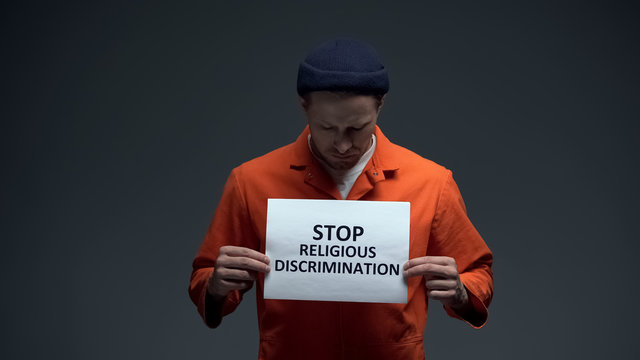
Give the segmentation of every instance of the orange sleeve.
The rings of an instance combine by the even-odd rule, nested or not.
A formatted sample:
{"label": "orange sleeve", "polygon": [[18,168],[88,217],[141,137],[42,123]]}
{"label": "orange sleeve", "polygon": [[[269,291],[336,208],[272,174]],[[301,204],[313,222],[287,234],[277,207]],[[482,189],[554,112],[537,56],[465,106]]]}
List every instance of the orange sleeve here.
{"label": "orange sleeve", "polygon": [[244,195],[236,175],[238,169],[234,169],[227,180],[223,193],[214,216],[201,246],[192,264],[192,271],[189,289],[189,294],[191,299],[197,307],[199,313],[208,326],[214,328],[220,324],[222,317],[234,311],[241,301],[244,293],[249,290],[233,291],[227,296],[222,306],[220,314],[211,314],[206,312],[214,308],[207,300],[207,282],[213,271],[220,247],[227,245],[241,246],[259,250],[259,242],[250,222]]}
{"label": "orange sleeve", "polygon": [[467,216],[466,208],[457,185],[453,179],[451,171],[447,171],[445,183],[440,194],[431,232],[431,239],[429,245],[428,254],[453,257],[456,261],[461,280],[466,288],[473,307],[473,312],[462,317],[451,309],[445,308],[446,312],[453,317],[464,320],[474,327],[478,328],[483,326],[486,322],[488,317],[488,308],[493,295],[493,280],[492,267],[493,257],[491,252],[482,238]]}

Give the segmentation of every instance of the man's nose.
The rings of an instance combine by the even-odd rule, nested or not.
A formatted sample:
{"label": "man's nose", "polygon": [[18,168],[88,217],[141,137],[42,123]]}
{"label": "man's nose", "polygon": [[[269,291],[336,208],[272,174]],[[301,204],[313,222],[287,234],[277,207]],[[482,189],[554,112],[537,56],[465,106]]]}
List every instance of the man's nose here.
{"label": "man's nose", "polygon": [[334,144],[336,150],[341,154],[343,154],[349,150],[352,146],[352,139],[348,136],[345,135],[347,134],[339,134],[337,138],[335,139]]}

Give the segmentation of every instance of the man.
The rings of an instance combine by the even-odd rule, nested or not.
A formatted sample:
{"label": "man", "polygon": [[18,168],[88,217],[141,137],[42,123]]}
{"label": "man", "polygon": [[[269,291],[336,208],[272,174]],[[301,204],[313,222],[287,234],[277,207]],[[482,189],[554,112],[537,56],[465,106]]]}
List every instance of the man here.
{"label": "man", "polygon": [[[387,71],[372,46],[356,40],[340,38],[326,42],[312,51],[299,66],[298,91],[308,124],[297,141],[239,166],[231,172],[212,223],[194,263],[189,293],[208,326],[217,327],[223,317],[234,310],[247,290],[255,283],[257,288],[258,319],[260,334],[259,359],[424,359],[423,336],[429,298],[441,301],[448,314],[466,321],[476,328],[484,325],[493,292],[492,254],[469,220],[459,191],[448,170],[390,142],[376,125],[389,85]],[[264,299],[264,274],[270,271],[270,261],[264,254],[268,198],[311,199],[337,199],[383,201],[407,201],[411,203],[409,260],[403,267],[408,283],[408,303],[398,304],[274,300]]]}

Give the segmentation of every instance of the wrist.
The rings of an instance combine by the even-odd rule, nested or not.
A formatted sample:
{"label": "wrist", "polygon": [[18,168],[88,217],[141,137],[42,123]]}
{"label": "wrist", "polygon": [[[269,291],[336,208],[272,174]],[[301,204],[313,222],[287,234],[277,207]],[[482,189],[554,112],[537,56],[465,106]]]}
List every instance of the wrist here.
{"label": "wrist", "polygon": [[473,307],[470,300],[466,287],[462,284],[459,289],[456,297],[454,302],[450,303],[448,306],[453,310],[459,313],[464,312],[469,310]]}
{"label": "wrist", "polygon": [[474,314],[475,312],[473,303],[466,288],[463,285],[462,289],[463,293],[459,301],[453,304],[448,305],[448,308],[460,318],[465,319],[471,319],[475,317]]}

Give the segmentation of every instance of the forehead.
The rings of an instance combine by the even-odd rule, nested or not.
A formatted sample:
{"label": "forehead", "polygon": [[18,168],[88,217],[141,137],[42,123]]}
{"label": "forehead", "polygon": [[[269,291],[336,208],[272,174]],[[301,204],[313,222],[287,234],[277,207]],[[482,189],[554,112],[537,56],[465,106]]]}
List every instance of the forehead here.
{"label": "forehead", "polygon": [[319,115],[323,114],[337,116],[364,116],[376,114],[378,109],[378,101],[376,97],[369,95],[365,95],[342,92],[318,91],[305,95],[304,98],[307,103],[307,113],[310,115]]}
{"label": "forehead", "polygon": [[352,99],[369,99],[375,102],[376,98],[374,95],[369,95],[361,94],[345,91],[313,91],[303,96],[308,101],[319,101],[334,102],[347,100]]}

